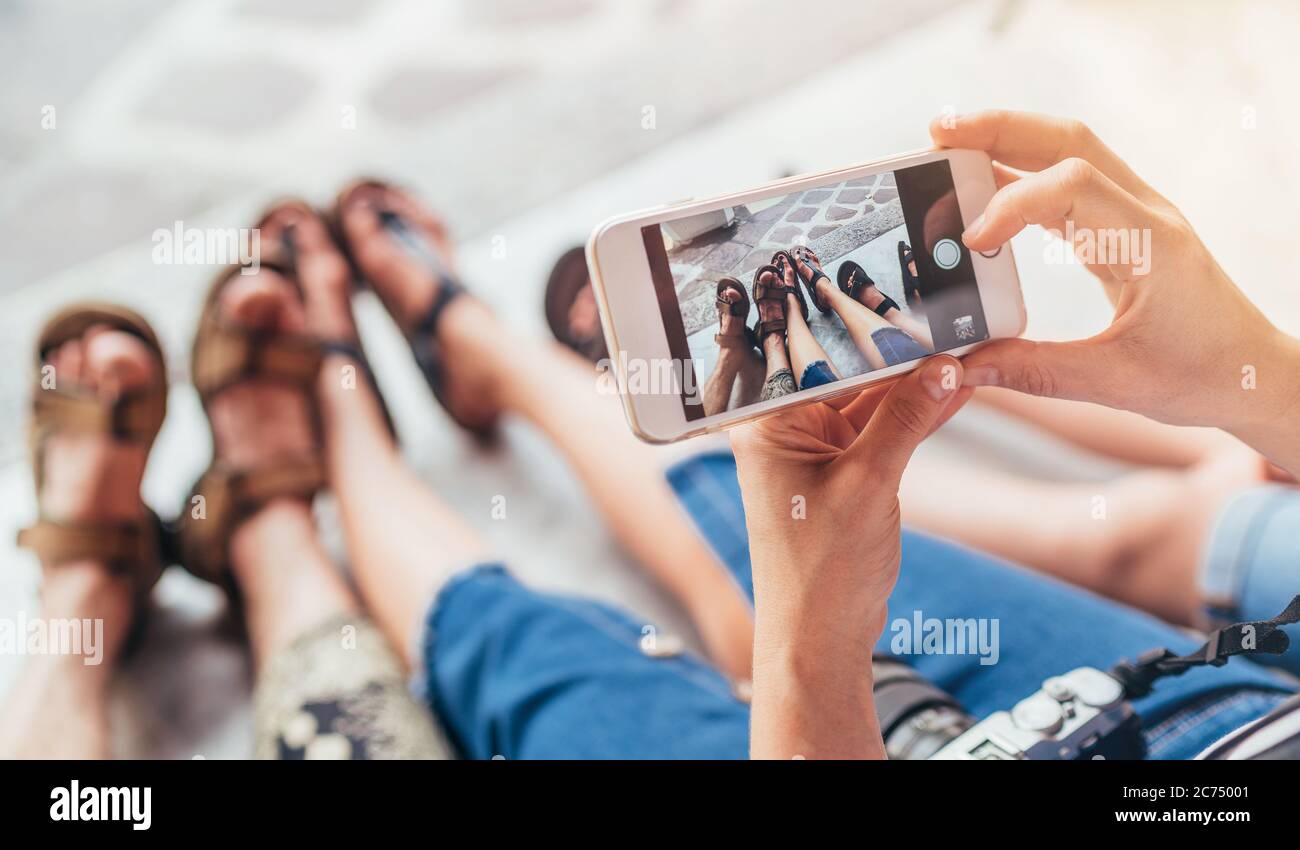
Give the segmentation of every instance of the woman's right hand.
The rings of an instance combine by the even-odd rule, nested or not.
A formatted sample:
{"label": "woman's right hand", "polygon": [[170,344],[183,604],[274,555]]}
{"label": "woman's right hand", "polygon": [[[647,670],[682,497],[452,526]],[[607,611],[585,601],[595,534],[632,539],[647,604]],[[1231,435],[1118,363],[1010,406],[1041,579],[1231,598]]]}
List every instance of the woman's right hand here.
{"label": "woman's right hand", "polygon": [[1070,342],[995,341],[964,358],[966,385],[997,385],[1037,395],[1095,402],[1140,413],[1172,424],[1216,426],[1233,433],[1294,474],[1300,469],[1300,344],[1274,327],[1223,272],[1183,215],[1079,122],[1026,113],[987,111],[933,122],[930,132],[938,145],[984,150],[993,158],[1000,189],[962,238],[972,252],[997,248],[1031,223],[1074,238],[1075,253],[1101,282],[1116,311],[1110,326],[1092,338]]}

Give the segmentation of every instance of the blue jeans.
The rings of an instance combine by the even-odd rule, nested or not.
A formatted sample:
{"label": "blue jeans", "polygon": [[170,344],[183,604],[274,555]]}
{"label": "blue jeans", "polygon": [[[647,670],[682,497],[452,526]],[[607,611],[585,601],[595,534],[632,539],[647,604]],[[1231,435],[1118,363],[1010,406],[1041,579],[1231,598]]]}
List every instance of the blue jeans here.
{"label": "blue jeans", "polygon": [[807,365],[804,370],[799,382],[799,389],[806,389],[831,383],[837,380],[826,360],[818,360]]}
{"label": "blue jeans", "polygon": [[[461,575],[445,587],[430,612],[423,641],[423,688],[454,744],[465,757],[548,758],[744,758],[748,751],[749,712],[720,673],[694,655],[657,653],[643,623],[612,607],[589,600],[540,593],[523,587],[498,565],[484,565]],[[921,655],[904,657],[925,677],[958,698],[977,717],[1005,708],[1038,689],[1044,678],[1086,665],[1103,668],[1157,646],[1187,653],[1196,643],[1179,631],[1144,614],[952,544],[905,531],[899,582],[890,600],[890,623],[911,619],[918,610],[927,618],[983,618],[1000,622],[998,663],[985,666],[975,654]],[[1137,701],[1152,758],[1186,758],[1279,704],[1292,687],[1261,667],[1238,658],[1222,669],[1196,669],[1181,677],[1160,681],[1153,694]],[[688,460],[670,470],[669,479],[691,517],[735,578],[738,589],[752,597],[749,552],[734,461],[729,454],[708,454]],[[877,649],[888,653],[893,628],[887,628]]]}
{"label": "blue jeans", "polygon": [[887,366],[893,366],[932,354],[903,329],[891,326],[877,329],[871,333],[872,340],[880,352]]}
{"label": "blue jeans", "polygon": [[[1287,602],[1300,591],[1300,493],[1294,486],[1264,485],[1240,493],[1225,506],[1210,537],[1201,571],[1201,583],[1204,596],[1211,601],[1206,612],[1210,621],[1225,622],[1268,619],[1276,615]],[[1300,650],[1277,656],[1257,655],[1259,661],[1300,676]],[[1295,648],[1300,649],[1300,624],[1283,627]]]}

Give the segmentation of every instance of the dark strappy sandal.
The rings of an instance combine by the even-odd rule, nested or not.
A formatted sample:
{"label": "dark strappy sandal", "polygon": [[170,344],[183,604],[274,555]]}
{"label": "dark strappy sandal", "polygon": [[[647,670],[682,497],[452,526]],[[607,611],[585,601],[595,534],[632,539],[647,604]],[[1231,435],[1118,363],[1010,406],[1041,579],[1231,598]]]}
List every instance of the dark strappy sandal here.
{"label": "dark strappy sandal", "polygon": [[753,331],[760,347],[764,338],[771,333],[784,333],[787,328],[787,298],[790,288],[784,285],[765,284],[759,280],[765,272],[770,272],[779,280],[783,279],[778,268],[774,265],[765,265],[759,267],[754,274],[752,289],[753,299],[756,304],[766,301],[775,301],[781,305],[781,317],[777,319],[763,320],[760,314]]}
{"label": "dark strappy sandal", "polygon": [[[829,278],[820,267],[820,261],[812,251],[807,246],[794,246],[789,256],[796,257],[804,262],[811,271],[811,276],[805,277],[799,270],[799,265],[791,260],[797,276],[807,289],[815,305],[825,316],[833,312],[832,306],[828,300],[819,296],[816,287],[817,280],[825,278],[829,283]],[[817,261],[815,265],[813,261]]]}
{"label": "dark strappy sandal", "polygon": [[[846,261],[841,264],[837,274],[839,288],[852,299],[860,302],[858,297],[864,289],[875,286],[874,282],[860,265],[853,261]],[[882,301],[871,310],[883,318],[890,309],[899,309],[898,303],[881,291]]]}
{"label": "dark strappy sandal", "polygon": [[914,260],[914,253],[905,241],[900,240],[897,244],[897,249],[905,299],[914,310],[918,309],[921,302],[920,286],[918,277],[913,274],[909,266]]}
{"label": "dark strappy sandal", "polygon": [[[224,587],[235,602],[239,598],[229,570],[228,546],[232,534],[241,523],[269,501],[285,497],[310,499],[325,485],[326,477],[317,390],[322,361],[329,346],[310,336],[264,332],[226,321],[220,315],[219,299],[225,286],[239,274],[240,266],[225,268],[214,281],[204,306],[193,346],[192,381],[207,412],[214,398],[229,387],[251,380],[272,380],[301,391],[309,399],[316,450],[300,457],[283,457],[256,469],[235,468],[217,457],[199,479],[182,509],[177,522],[177,543],[181,564],[197,577]],[[297,286],[288,268],[264,260],[260,264],[284,275]]]}
{"label": "dark strappy sandal", "polygon": [[591,285],[583,247],[575,246],[565,251],[556,262],[548,278],[544,299],[544,311],[547,323],[555,339],[590,362],[597,363],[608,358],[608,351],[603,332],[598,328],[593,336],[581,336],[575,333],[570,323],[570,310],[582,291]]}
{"label": "dark strappy sandal", "polygon": [[[793,259],[793,255],[786,251],[782,250],[774,253],[771,260],[771,265],[777,268],[782,281],[785,281],[785,265],[789,265],[795,272],[796,280],[799,280],[798,268]],[[800,305],[802,315],[806,322],[810,315],[807,301],[798,284],[789,288],[795,296]],[[817,299],[815,293],[813,293],[815,304]],[[819,306],[824,312],[828,312]]]}
{"label": "dark strappy sandal", "polygon": [[[49,439],[58,432],[73,431],[108,434],[115,440],[151,448],[165,418],[168,385],[161,345],[149,324],[133,311],[110,304],[88,303],[68,307],[50,320],[38,336],[30,441],[32,464],[38,498],[45,485],[45,450]],[[41,515],[34,525],[19,532],[16,543],[33,551],[47,569],[86,559],[103,562],[116,574],[129,576],[135,592],[136,607],[139,611],[166,564],[171,563],[170,540],[156,514],[146,507],[139,521],[123,523],[67,522]],[[83,389],[58,384],[45,388],[42,369],[50,352],[99,324],[137,337],[157,356],[158,368],[153,382],[112,399]]]}
{"label": "dark strappy sandal", "polygon": [[[453,273],[437,247],[401,215],[394,210],[380,209],[377,213],[381,226],[407,254],[424,266],[436,283],[436,294],[422,317],[405,335],[417,364],[436,400],[459,426],[483,440],[490,440],[495,434],[495,422],[484,425],[463,420],[451,407],[446,398],[446,379],[442,346],[436,331],[442,312],[459,297],[467,295],[467,290]],[[352,255],[342,224],[344,207],[353,192],[362,187],[389,189],[391,184],[375,179],[362,179],[354,182],[341,190],[327,218],[335,224],[336,238],[359,278],[360,270]]]}
{"label": "dark strappy sandal", "polygon": [[[715,302],[718,307],[724,308],[729,315],[741,318],[742,322],[748,315],[750,308],[750,298],[740,281],[733,277],[720,278],[716,285]],[[743,334],[715,334],[715,343],[720,347],[751,349],[757,347],[758,341],[749,325],[742,324]],[[722,293],[729,290],[736,292],[740,295],[739,301],[731,302],[722,298]]]}
{"label": "dark strappy sandal", "polygon": [[[333,340],[320,343],[328,352],[342,355],[353,361],[372,388],[389,433],[395,442],[399,442],[398,434],[390,410],[380,389],[372,367],[360,341]],[[282,274],[292,278],[301,291],[302,286],[298,276],[298,262],[299,250],[295,240],[293,226],[286,226],[280,238],[264,245],[264,256],[270,259],[268,266]],[[335,228],[327,217],[302,199],[289,197],[280,199],[270,204],[258,219],[255,228],[260,231],[277,211],[293,205],[311,216],[320,218],[326,231],[338,246]],[[352,258],[345,256],[350,268],[354,268]]]}

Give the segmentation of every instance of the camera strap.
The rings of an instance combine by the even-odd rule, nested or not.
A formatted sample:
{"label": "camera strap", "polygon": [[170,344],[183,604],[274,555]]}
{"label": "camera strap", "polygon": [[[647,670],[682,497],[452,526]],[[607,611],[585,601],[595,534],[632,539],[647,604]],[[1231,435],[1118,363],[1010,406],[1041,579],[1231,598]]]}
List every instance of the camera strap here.
{"label": "camera strap", "polygon": [[1268,620],[1237,623],[1210,632],[1204,645],[1194,652],[1180,656],[1167,649],[1151,650],[1142,654],[1136,662],[1122,661],[1111,669],[1110,674],[1124,686],[1126,698],[1134,699],[1142,697],[1151,692],[1153,683],[1161,678],[1181,675],[1190,669],[1201,666],[1223,666],[1231,656],[1263,653],[1280,655],[1290,647],[1290,638],[1280,627],[1300,622],[1300,595],[1296,595],[1282,613]]}

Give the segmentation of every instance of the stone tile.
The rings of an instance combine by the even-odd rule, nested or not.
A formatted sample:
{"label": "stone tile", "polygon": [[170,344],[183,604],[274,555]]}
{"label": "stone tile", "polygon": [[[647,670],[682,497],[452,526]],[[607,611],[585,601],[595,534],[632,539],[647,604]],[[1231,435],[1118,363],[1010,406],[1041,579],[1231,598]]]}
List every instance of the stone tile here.
{"label": "stone tile", "polygon": [[770,228],[769,222],[751,220],[737,224],[732,230],[730,241],[742,243],[748,246],[752,246],[759,243]]}
{"label": "stone tile", "polygon": [[459,105],[521,75],[524,70],[518,67],[503,67],[480,69],[448,68],[407,68],[399,69],[384,79],[370,91],[369,100],[378,115],[394,123],[415,123],[426,120],[449,107]]}
{"label": "stone tile", "polygon": [[299,70],[270,57],[256,57],[222,62],[189,62],[167,69],[161,69],[157,75],[158,83],[135,107],[134,112],[143,120],[182,124],[226,134],[245,134],[269,129],[283,122],[311,93],[315,83]]}
{"label": "stone tile", "polygon": [[893,200],[898,197],[897,189],[893,187],[885,187],[877,190],[872,196],[872,200],[877,204],[883,204]]}
{"label": "stone tile", "polygon": [[781,245],[789,245],[795,243],[802,238],[804,232],[803,228],[791,225],[784,225],[775,229],[768,235],[767,241]]}
{"label": "stone tile", "polygon": [[838,225],[818,225],[811,230],[808,234],[809,242],[818,240],[842,228]]}
{"label": "stone tile", "polygon": [[831,206],[826,212],[826,219],[829,221],[844,221],[853,217],[857,214],[857,210],[851,207],[835,206]]}
{"label": "stone tile", "polygon": [[830,190],[810,190],[803,195],[801,202],[805,204],[819,205],[829,200],[832,194]]}
{"label": "stone tile", "polygon": [[896,201],[878,208],[869,215],[864,215],[846,224],[824,233],[810,234],[810,239],[817,241],[812,247],[824,261],[828,262],[876,239],[882,234],[902,225],[903,219],[901,204]]}
{"label": "stone tile", "polygon": [[790,209],[791,203],[788,201],[784,201],[761,210],[748,216],[748,220],[758,222],[774,222],[778,220]]}
{"label": "stone tile", "polygon": [[845,182],[843,186],[850,187],[872,188],[876,183],[879,177],[873,175]]}
{"label": "stone tile", "polygon": [[814,218],[818,211],[817,207],[805,206],[793,209],[786,217],[786,221],[798,223],[806,223],[810,221]]}
{"label": "stone tile", "polygon": [[707,270],[712,272],[725,273],[732,271],[740,263],[750,250],[750,246],[738,243],[727,243],[720,246],[708,256],[707,261],[704,265]]}
{"label": "stone tile", "polygon": [[311,25],[334,25],[359,21],[375,5],[368,0],[244,0],[234,10],[241,16],[252,18],[271,18],[292,25],[302,24]]}
{"label": "stone tile", "polygon": [[[737,271],[749,271],[761,266],[769,263],[772,255],[772,250],[767,247],[761,247],[752,251],[737,267]],[[742,283],[748,285],[750,281],[742,279]]]}
{"label": "stone tile", "polygon": [[841,190],[836,196],[836,203],[847,205],[856,205],[861,203],[867,199],[868,194],[865,189],[857,188]]}

